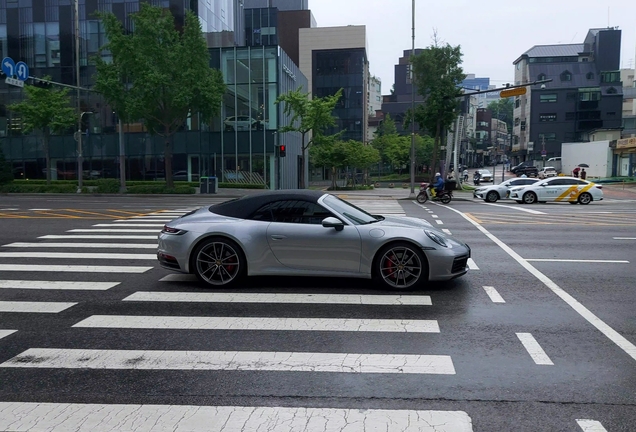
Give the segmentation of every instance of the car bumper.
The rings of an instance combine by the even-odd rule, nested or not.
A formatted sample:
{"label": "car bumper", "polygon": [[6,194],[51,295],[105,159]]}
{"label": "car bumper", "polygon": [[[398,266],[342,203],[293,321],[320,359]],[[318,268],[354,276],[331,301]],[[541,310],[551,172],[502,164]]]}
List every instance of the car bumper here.
{"label": "car bumper", "polygon": [[173,271],[188,273],[190,272],[188,260],[191,245],[193,245],[199,233],[186,232],[186,233],[179,235],[161,233],[158,237],[158,243],[157,258],[161,267]]}
{"label": "car bumper", "polygon": [[467,273],[468,269],[468,260],[471,255],[471,250],[468,245],[451,240],[452,248],[442,248],[431,251],[426,251],[429,267],[429,281],[444,281],[453,279],[461,276]]}

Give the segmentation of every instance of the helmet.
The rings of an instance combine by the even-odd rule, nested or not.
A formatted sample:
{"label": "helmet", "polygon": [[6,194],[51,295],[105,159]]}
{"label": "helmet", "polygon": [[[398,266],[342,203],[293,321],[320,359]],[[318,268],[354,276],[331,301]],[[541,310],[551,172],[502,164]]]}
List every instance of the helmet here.
{"label": "helmet", "polygon": [[441,175],[438,171],[435,175],[437,178],[437,176],[441,176]]}

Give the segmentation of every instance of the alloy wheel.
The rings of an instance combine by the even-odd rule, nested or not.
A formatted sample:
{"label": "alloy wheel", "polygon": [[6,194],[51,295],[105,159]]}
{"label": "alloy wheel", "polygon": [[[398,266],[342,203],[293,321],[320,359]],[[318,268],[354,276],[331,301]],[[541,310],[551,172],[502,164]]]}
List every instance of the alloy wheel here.
{"label": "alloy wheel", "polygon": [[378,265],[380,265],[379,272],[385,284],[393,288],[407,288],[417,283],[421,278],[423,271],[423,265],[422,260],[416,251],[406,246],[397,246],[389,249],[382,255]]}
{"label": "alloy wheel", "polygon": [[487,195],[486,197],[486,201],[489,202],[496,202],[498,199],[498,193],[495,191],[490,191]]}
{"label": "alloy wheel", "polygon": [[223,241],[214,241],[206,244],[200,249],[196,256],[196,270],[197,274],[203,281],[212,285],[226,285],[235,280],[240,273],[241,269],[241,260],[237,252],[233,246]]}
{"label": "alloy wheel", "polygon": [[589,204],[592,200],[592,196],[588,193],[583,193],[579,196],[578,201],[581,205],[585,205]]}
{"label": "alloy wheel", "polygon": [[532,204],[536,202],[537,200],[537,195],[532,192],[528,192],[523,195],[523,202],[527,204]]}

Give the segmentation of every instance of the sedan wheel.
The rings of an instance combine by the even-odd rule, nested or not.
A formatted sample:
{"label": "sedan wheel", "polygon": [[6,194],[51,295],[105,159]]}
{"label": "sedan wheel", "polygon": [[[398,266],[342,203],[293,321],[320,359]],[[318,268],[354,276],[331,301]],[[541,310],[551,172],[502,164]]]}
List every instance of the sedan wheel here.
{"label": "sedan wheel", "polygon": [[422,280],[428,280],[427,267],[424,255],[417,247],[408,243],[396,243],[387,246],[379,251],[376,257],[374,268],[374,276],[387,287],[391,289],[406,289],[414,286]]}
{"label": "sedan wheel", "polygon": [[497,192],[495,191],[490,191],[486,196],[485,202],[495,202],[497,201],[499,197]]}
{"label": "sedan wheel", "polygon": [[581,205],[585,205],[589,204],[592,200],[592,198],[591,194],[587,193],[583,193],[579,196],[578,201]]}
{"label": "sedan wheel", "polygon": [[523,202],[526,204],[532,204],[537,202],[537,197],[535,193],[533,192],[528,192],[523,195]]}
{"label": "sedan wheel", "polygon": [[200,244],[194,251],[191,265],[192,271],[196,275],[198,279],[207,284],[215,286],[226,286],[234,283],[242,277],[245,273],[246,262],[242,252],[236,243],[228,239],[219,237],[214,237]]}

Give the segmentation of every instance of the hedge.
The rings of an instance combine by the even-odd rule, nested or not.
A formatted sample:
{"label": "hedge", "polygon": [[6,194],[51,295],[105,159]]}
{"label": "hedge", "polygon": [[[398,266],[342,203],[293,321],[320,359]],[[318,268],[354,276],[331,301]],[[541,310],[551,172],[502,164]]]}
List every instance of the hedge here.
{"label": "hedge", "polygon": [[164,185],[137,185],[133,186],[127,186],[127,193],[130,194],[195,194],[195,188],[188,186],[177,186],[173,188],[168,188]]}
{"label": "hedge", "polygon": [[219,183],[218,186],[219,188],[238,189],[266,189],[266,185],[260,184],[249,184],[229,183]]}
{"label": "hedge", "polygon": [[[53,184],[49,185],[43,184],[21,184],[15,182],[0,186],[0,192],[3,193],[77,193],[77,185],[73,184]],[[88,192],[88,188],[83,188],[83,192]]]}

